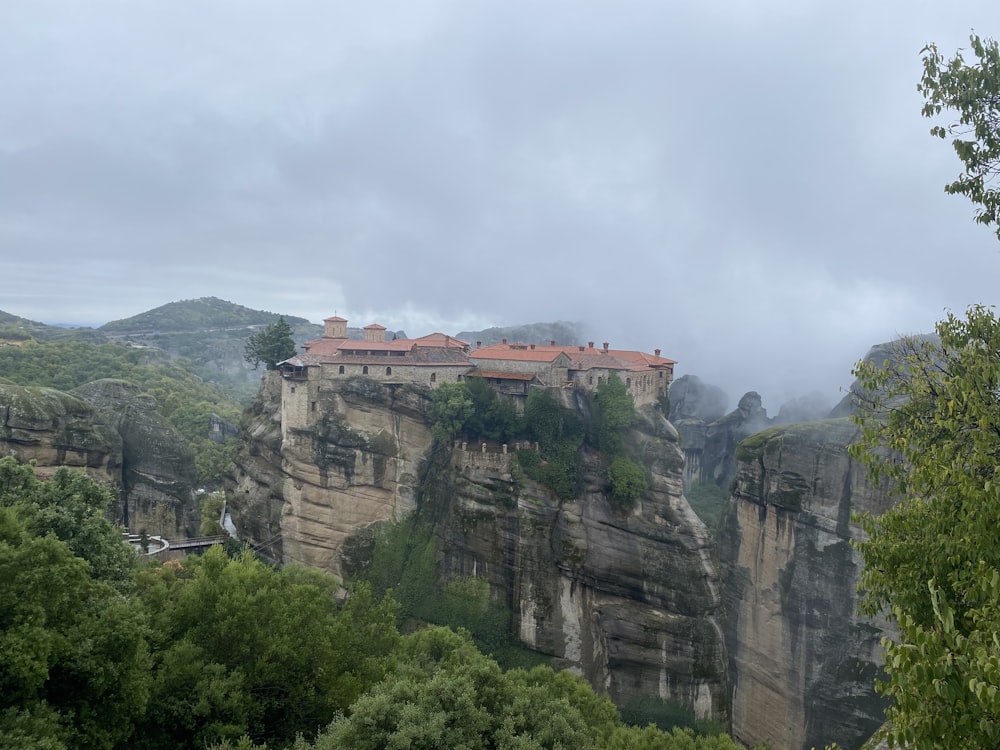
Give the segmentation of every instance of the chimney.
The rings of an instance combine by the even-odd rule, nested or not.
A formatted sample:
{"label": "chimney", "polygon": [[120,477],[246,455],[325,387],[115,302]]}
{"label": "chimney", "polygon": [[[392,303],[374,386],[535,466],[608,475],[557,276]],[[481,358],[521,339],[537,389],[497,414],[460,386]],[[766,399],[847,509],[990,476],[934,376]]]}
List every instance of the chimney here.
{"label": "chimney", "polygon": [[535,349],[535,344],[530,344],[530,349],[533,350]]}
{"label": "chimney", "polygon": [[550,340],[550,344],[551,346],[555,346],[556,344],[556,340],[552,339],[554,340]]}
{"label": "chimney", "polygon": [[482,342],[480,341],[476,341],[476,347],[477,349],[481,347],[482,346]]}
{"label": "chimney", "polygon": [[587,348],[593,349],[594,347],[594,343],[593,341],[589,341],[587,345],[589,347]]}
{"label": "chimney", "polygon": [[660,357],[661,352],[662,351],[658,348],[654,350],[654,353],[656,357]]}
{"label": "chimney", "polygon": [[582,345],[579,345],[579,351],[583,352],[585,349],[586,348]]}
{"label": "chimney", "polygon": [[609,343],[610,342],[603,342],[603,351],[606,355],[608,353]]}
{"label": "chimney", "polygon": [[506,338],[502,338],[502,342],[501,342],[503,345],[507,345],[508,342]]}

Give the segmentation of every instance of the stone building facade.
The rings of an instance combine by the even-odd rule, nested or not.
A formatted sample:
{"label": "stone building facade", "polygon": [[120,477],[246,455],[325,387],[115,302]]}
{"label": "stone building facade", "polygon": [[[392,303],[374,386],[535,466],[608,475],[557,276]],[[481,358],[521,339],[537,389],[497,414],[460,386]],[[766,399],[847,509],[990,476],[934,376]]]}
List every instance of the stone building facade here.
{"label": "stone building facade", "polygon": [[469,343],[439,332],[418,338],[386,340],[386,328],[378,324],[365,326],[363,340],[349,339],[346,319],[336,316],[324,320],[324,337],[306,343],[304,352],[278,364],[283,379],[282,400],[283,426],[306,427],[316,419],[320,391],[328,384],[341,378],[364,377],[388,384],[423,384],[433,388],[441,384],[458,382],[468,377],[481,377],[500,393],[523,403],[531,386],[576,387],[592,391],[614,374],[621,379],[637,405],[652,403],[667,392],[673,377],[674,361],[661,356],[658,348],[653,355],[633,350],[614,350],[606,343],[598,350],[591,341],[586,346],[576,345],[509,343],[505,339],[499,344],[472,347]]}

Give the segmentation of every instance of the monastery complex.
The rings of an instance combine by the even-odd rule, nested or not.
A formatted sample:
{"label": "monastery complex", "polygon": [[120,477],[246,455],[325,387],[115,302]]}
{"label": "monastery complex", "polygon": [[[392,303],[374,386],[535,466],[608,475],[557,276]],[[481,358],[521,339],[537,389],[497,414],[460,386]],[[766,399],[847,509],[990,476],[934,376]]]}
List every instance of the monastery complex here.
{"label": "monastery complex", "polygon": [[468,343],[440,332],[417,338],[386,340],[386,328],[378,324],[365,326],[363,340],[348,339],[347,320],[337,316],[324,319],[324,337],[306,343],[304,352],[278,364],[285,383],[285,404],[297,403],[297,411],[307,411],[307,398],[293,396],[298,382],[315,388],[326,382],[349,377],[366,376],[385,383],[423,383],[433,388],[442,383],[458,382],[469,377],[481,377],[501,394],[523,400],[532,386],[559,387],[578,387],[592,392],[611,375],[618,375],[637,405],[652,403],[667,392],[673,377],[674,360],[662,357],[659,348],[652,355],[640,351],[610,349],[608,342],[596,349],[593,341],[585,345],[560,345],[553,341],[546,345],[506,342],[484,346],[477,342],[474,348]]}

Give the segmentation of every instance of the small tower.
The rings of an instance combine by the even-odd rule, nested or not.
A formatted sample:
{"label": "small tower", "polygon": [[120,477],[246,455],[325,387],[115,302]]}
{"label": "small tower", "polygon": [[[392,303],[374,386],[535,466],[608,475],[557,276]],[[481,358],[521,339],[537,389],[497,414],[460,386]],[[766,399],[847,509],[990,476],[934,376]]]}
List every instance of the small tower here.
{"label": "small tower", "polygon": [[380,324],[374,323],[364,327],[364,333],[365,341],[371,343],[385,343],[386,328]]}
{"label": "small tower", "polygon": [[324,319],[324,331],[323,338],[345,339],[348,338],[347,331],[347,320],[338,316],[335,316]]}

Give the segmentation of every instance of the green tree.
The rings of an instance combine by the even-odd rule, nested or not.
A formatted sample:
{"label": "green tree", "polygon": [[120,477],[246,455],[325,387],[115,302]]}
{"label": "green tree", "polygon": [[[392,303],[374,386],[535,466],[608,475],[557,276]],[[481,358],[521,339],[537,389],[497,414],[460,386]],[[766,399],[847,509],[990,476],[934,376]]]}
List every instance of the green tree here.
{"label": "green tree", "polygon": [[126,740],[146,707],[149,689],[146,625],[143,613],[111,586],[92,577],[90,565],[50,532],[42,536],[33,533],[31,521],[19,515],[17,506],[0,507],[0,715],[0,747],[77,748],[110,748]]}
{"label": "green tree", "polygon": [[447,442],[463,429],[467,421],[474,414],[475,408],[472,398],[464,382],[441,384],[433,393],[431,413],[433,438],[441,442]]}
{"label": "green tree", "polygon": [[965,169],[957,180],[945,186],[946,193],[964,195],[978,205],[976,221],[987,226],[994,225],[1000,238],[1000,190],[991,185],[1000,173],[1000,50],[996,41],[971,34],[969,47],[976,60],[967,63],[961,51],[947,60],[933,43],[923,49],[924,72],[917,89],[926,97],[922,113],[927,117],[938,117],[943,110],[955,110],[959,116],[957,122],[934,126],[930,133],[941,138],[952,137],[952,144]]}
{"label": "green tree", "polygon": [[277,321],[268,325],[260,331],[252,335],[247,339],[244,356],[245,360],[256,369],[262,362],[268,370],[277,369],[277,364],[295,355],[296,348],[291,327],[282,316]]}
{"label": "green tree", "polygon": [[623,455],[618,455],[613,458],[608,469],[608,479],[610,484],[612,501],[618,506],[628,508],[648,489],[647,469],[637,462]]}
{"label": "green tree", "polygon": [[92,577],[106,582],[123,591],[131,588],[131,576],[137,560],[132,548],[125,544],[121,532],[113,527],[105,516],[114,501],[108,489],[96,483],[84,473],[63,467],[58,469],[51,481],[42,481],[35,474],[32,464],[20,464],[12,457],[0,458],[0,506],[12,507],[31,533],[41,537],[49,534],[66,543],[71,551],[87,563]]}
{"label": "green tree", "polygon": [[900,343],[898,355],[883,363],[861,362],[856,367],[863,407],[857,419],[862,435],[850,451],[867,465],[874,479],[887,480],[900,502],[882,516],[861,519],[868,538],[858,545],[865,564],[861,580],[864,611],[871,614],[887,610],[899,626],[899,638],[886,641],[886,679],[877,688],[891,698],[889,737],[912,748],[948,747],[993,748],[1000,746],[1000,570],[1000,546],[995,541],[1000,522],[1000,323],[992,310],[976,305],[962,318],[952,314],[935,326],[940,342],[913,338]]}
{"label": "green tree", "polygon": [[598,448],[610,454],[620,453],[622,449],[622,434],[635,418],[634,402],[625,385],[616,375],[612,374],[597,387],[594,404],[595,415],[596,443]]}
{"label": "green tree", "polygon": [[[252,740],[289,744],[298,733],[313,733],[383,677],[386,660],[398,640],[392,600],[376,605],[367,586],[356,587],[341,608],[336,603],[338,583],[331,575],[292,565],[277,571],[246,554],[233,561],[218,546],[178,567],[167,566],[143,572],[140,578],[141,599],[152,614],[155,631],[153,705],[158,706],[138,733],[134,747],[198,747],[247,734]],[[189,675],[190,680],[178,680],[177,674]]]}

